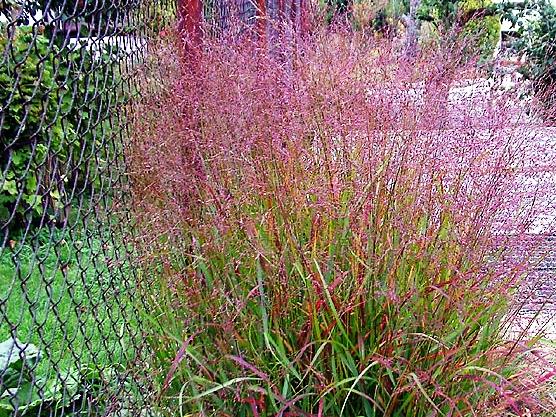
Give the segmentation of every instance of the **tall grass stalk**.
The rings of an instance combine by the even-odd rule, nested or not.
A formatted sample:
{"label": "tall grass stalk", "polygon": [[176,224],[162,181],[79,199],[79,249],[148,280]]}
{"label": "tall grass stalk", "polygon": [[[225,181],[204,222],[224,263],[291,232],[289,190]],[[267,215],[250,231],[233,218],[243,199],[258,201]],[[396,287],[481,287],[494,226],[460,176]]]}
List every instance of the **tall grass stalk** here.
{"label": "tall grass stalk", "polygon": [[526,338],[510,341],[508,317],[516,287],[531,269],[530,256],[543,234],[531,235],[538,219],[552,208],[554,162],[548,155],[544,127],[531,108],[524,109],[495,87],[479,95],[457,94],[458,86],[485,76],[471,61],[459,59],[456,51],[425,51],[409,65],[395,44],[346,31],[317,29],[305,38],[271,51],[248,39],[206,39],[194,65],[186,64],[169,48],[161,48],[155,60],[159,69],[153,93],[138,107],[133,145],[129,153],[137,217],[142,231],[145,295],[154,323],[149,339],[157,358],[150,368],[161,372],[160,396],[171,415],[228,416],[459,416],[520,415],[539,406],[530,383],[534,375],[519,367],[520,359],[531,347]]}

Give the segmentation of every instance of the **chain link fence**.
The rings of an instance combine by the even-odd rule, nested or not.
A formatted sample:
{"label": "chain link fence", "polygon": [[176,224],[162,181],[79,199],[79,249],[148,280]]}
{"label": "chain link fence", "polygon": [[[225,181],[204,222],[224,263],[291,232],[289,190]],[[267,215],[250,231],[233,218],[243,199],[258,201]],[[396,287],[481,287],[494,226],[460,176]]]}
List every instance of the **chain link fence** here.
{"label": "chain link fence", "polygon": [[[137,416],[159,415],[154,409],[156,390],[151,384],[146,337],[147,320],[140,290],[129,198],[129,181],[125,158],[134,101],[141,96],[141,66],[160,34],[175,27],[177,6],[173,0],[0,0],[0,229],[0,416]],[[219,32],[226,29],[234,17],[247,24],[256,22],[257,5],[249,0],[215,0],[203,3],[204,19]],[[294,7],[270,0],[266,5],[273,16],[286,7]]]}
{"label": "chain link fence", "polygon": [[148,52],[150,41],[175,20],[175,6],[172,1],[112,0],[36,0],[32,1],[4,0],[0,3],[0,141],[1,145],[0,210],[0,416],[98,416],[102,415],[135,416],[151,414],[152,394],[141,363],[145,353],[142,331],[145,327],[133,264],[133,249],[128,243],[131,220],[126,209],[128,183],[123,152],[128,134],[126,122],[128,111],[139,92],[135,69]]}

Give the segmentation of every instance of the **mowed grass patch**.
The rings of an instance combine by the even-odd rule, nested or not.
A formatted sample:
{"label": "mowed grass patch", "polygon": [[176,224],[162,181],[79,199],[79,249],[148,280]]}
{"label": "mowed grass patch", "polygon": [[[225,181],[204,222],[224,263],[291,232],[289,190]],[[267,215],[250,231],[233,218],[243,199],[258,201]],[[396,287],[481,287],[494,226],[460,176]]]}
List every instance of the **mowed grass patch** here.
{"label": "mowed grass patch", "polygon": [[128,327],[132,325],[129,321],[130,302],[126,295],[127,282],[123,266],[114,267],[112,244],[105,236],[84,231],[51,230],[43,229],[35,236],[20,242],[14,237],[0,255],[0,341],[15,337],[24,343],[32,343],[42,351],[43,355],[37,370],[37,374],[56,373],[91,364],[98,367],[126,363],[129,350],[126,337]]}

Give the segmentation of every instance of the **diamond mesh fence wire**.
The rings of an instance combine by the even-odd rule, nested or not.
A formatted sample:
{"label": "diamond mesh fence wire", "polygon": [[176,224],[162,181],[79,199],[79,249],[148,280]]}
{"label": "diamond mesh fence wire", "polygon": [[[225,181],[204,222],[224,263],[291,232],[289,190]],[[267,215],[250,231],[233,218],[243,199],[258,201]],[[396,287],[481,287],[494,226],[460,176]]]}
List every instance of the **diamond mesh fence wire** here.
{"label": "diamond mesh fence wire", "polygon": [[150,40],[175,20],[175,6],[172,1],[106,0],[41,0],[29,1],[5,0],[0,3],[0,141],[1,145],[0,180],[0,416],[48,416],[149,415],[151,391],[139,365],[144,354],[140,308],[135,271],[131,266],[133,250],[127,242],[131,220],[126,209],[128,184],[123,150],[128,136],[126,121],[129,106],[140,92],[137,87],[135,69],[148,52]]}
{"label": "diamond mesh fence wire", "polygon": [[217,34],[224,33],[235,26],[235,29],[251,29],[256,26],[259,20],[263,19],[267,35],[272,37],[278,26],[285,24],[299,29],[301,23],[302,15],[301,11],[306,5],[303,0],[266,0],[263,2],[260,0],[205,0],[203,3],[203,13],[204,19],[209,25],[208,29]]}
{"label": "diamond mesh fence wire", "polygon": [[[156,391],[150,383],[152,370],[148,370],[145,307],[139,286],[130,203],[126,146],[130,146],[130,126],[133,104],[141,95],[141,67],[160,34],[176,26],[176,0],[0,0],[0,263],[0,416],[136,416],[161,415],[154,410]],[[205,20],[219,32],[227,28],[233,18],[254,24],[258,6],[250,0],[215,0],[203,3]],[[271,0],[266,5],[275,15],[280,4]]]}

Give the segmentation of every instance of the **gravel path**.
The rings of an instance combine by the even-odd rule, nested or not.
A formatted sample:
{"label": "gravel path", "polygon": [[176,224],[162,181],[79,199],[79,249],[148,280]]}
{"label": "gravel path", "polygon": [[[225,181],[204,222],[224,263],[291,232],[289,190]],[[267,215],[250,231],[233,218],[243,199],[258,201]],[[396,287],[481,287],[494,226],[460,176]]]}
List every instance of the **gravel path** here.
{"label": "gravel path", "polygon": [[[535,272],[528,277],[522,285],[519,296],[522,307],[518,316],[512,326],[516,331],[527,330],[527,334],[535,334],[542,330],[547,338],[556,342],[556,195],[548,195],[541,193],[533,198],[546,201],[547,210],[541,215],[537,215],[534,223],[530,230],[532,235],[545,235],[545,240],[532,260],[536,265]],[[556,127],[545,127],[541,129],[524,130],[516,136],[528,138],[527,145],[524,149],[525,165],[522,167],[521,182],[524,191],[533,193],[538,182],[537,178],[542,178],[543,183],[548,184],[548,190],[556,190]],[[477,103],[477,108],[481,107],[481,101],[490,94],[491,87],[494,83],[490,80],[478,80],[450,89],[450,98],[455,108],[460,103],[464,104]],[[519,113],[520,100],[516,99],[511,105],[517,107],[515,114]],[[515,84],[510,83],[503,87],[513,89]],[[531,172],[535,172],[535,178],[532,178]],[[541,171],[543,176],[538,176]]]}

